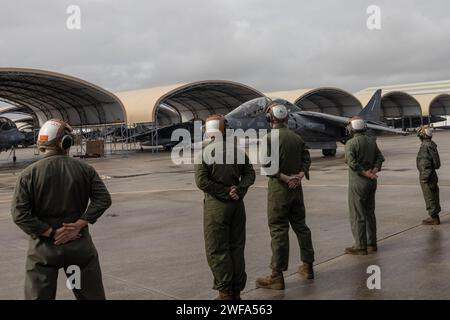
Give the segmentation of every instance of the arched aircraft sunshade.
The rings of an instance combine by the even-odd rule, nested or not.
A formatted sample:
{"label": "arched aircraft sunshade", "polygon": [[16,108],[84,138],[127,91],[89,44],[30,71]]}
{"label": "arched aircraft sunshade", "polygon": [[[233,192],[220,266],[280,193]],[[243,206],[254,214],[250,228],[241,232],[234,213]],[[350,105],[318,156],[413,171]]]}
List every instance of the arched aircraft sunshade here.
{"label": "arched aircraft sunshade", "polygon": [[182,84],[139,90],[123,92],[117,94],[123,103],[127,113],[129,123],[157,123],[158,126],[166,126],[195,119],[200,119],[204,120],[207,116],[214,114],[226,114],[242,104],[250,100],[264,95],[260,92],[248,86],[236,82],[219,80],[213,80],[209,81],[203,81],[186,84]]}
{"label": "arched aircraft sunshade", "polygon": [[400,118],[405,117],[422,117],[422,110],[421,105],[417,99],[411,95],[407,93],[399,91],[394,91],[385,94],[382,96],[381,107],[382,116],[386,119]]}
{"label": "arched aircraft sunshade", "polygon": [[74,77],[53,72],[33,69],[11,68],[0,68],[0,100],[15,106],[11,111],[30,114],[33,118],[36,125],[41,125],[50,118],[60,118],[68,122],[73,126],[82,126],[121,123],[126,122],[126,115],[121,101],[113,94],[93,84]]}
{"label": "arched aircraft sunshade", "polygon": [[358,99],[350,93],[338,88],[318,88],[306,92],[293,103],[302,108],[303,110],[320,112],[340,116],[351,117],[360,113],[362,109],[362,106]]}
{"label": "arched aircraft sunshade", "polygon": [[357,114],[361,111],[362,106],[358,99],[350,93],[338,88],[334,88],[322,87],[324,88],[308,89],[303,89],[288,91],[273,92],[266,94],[270,97],[279,97],[291,102],[302,108],[303,110],[310,111],[320,112],[334,115],[350,117]]}
{"label": "arched aircraft sunshade", "polygon": [[438,94],[418,95],[414,97],[421,103],[424,116],[450,116],[450,94],[443,93],[445,94]]}

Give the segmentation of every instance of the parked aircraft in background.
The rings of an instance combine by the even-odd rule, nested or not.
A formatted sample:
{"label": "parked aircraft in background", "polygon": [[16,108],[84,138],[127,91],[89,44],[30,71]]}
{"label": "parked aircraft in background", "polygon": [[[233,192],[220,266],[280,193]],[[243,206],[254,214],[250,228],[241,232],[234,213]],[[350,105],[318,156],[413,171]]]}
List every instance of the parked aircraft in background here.
{"label": "parked aircraft in background", "polygon": [[25,138],[24,134],[20,132],[13,121],[9,119],[4,117],[0,117],[0,152],[7,151],[11,149],[14,154],[13,159],[14,163],[16,161],[15,152],[14,153],[15,148],[23,142]]}
{"label": "parked aircraft in background", "polygon": [[[247,102],[226,115],[229,126],[234,129],[241,129],[246,130],[251,128],[256,129],[270,129],[265,113],[268,105],[273,101],[277,102],[286,106],[289,111],[289,116],[288,127],[301,136],[310,149],[321,149],[324,156],[335,156],[338,142],[345,143],[349,136],[347,128],[350,118],[309,111],[304,111],[299,107],[283,99],[273,99],[262,97]],[[359,114],[366,122],[371,134],[377,135],[380,132],[388,132],[398,134],[406,134],[406,132],[390,128],[381,121],[381,90],[378,90],[374,95],[367,105]]]}
{"label": "parked aircraft in background", "polygon": [[[349,136],[347,129],[349,118],[322,113],[309,111],[304,111],[299,107],[283,99],[272,99],[265,97],[261,97],[249,101],[243,104],[225,116],[228,122],[229,127],[233,129],[241,129],[246,130],[251,128],[256,130],[261,129],[269,130],[270,128],[265,116],[265,110],[270,102],[276,101],[287,106],[289,113],[289,119],[288,126],[302,137],[310,149],[321,149],[325,156],[335,156],[338,142],[345,143]],[[194,140],[194,118],[193,120],[161,128],[145,130],[135,134],[127,138],[139,142],[144,146],[154,145],[157,135],[157,144],[169,150],[180,142],[171,140],[172,131],[181,128],[191,131],[191,136]],[[385,123],[381,122],[381,90],[378,90],[374,95],[365,108],[358,114],[366,121],[371,134],[375,135],[382,131],[398,134],[406,134],[406,132],[388,127]]]}
{"label": "parked aircraft in background", "polygon": [[136,134],[130,137],[130,141],[132,139],[139,143],[143,146],[151,146],[156,144],[163,147],[165,150],[169,150],[179,143],[179,141],[172,141],[172,132],[178,129],[186,129],[191,133],[192,141],[190,142],[194,143],[194,136],[195,120],[202,121],[197,119],[194,119],[189,121],[165,127],[156,129],[150,129],[146,131]]}

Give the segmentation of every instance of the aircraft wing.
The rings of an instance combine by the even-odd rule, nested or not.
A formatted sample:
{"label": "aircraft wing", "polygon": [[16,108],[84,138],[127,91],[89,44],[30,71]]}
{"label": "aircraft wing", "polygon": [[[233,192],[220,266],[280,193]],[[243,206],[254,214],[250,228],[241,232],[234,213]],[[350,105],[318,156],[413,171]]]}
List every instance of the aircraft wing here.
{"label": "aircraft wing", "polygon": [[367,127],[370,129],[380,131],[390,132],[391,133],[405,135],[409,135],[410,133],[399,129],[395,129],[387,126],[386,125],[382,125],[367,123]]}
{"label": "aircraft wing", "polygon": [[[296,113],[302,116],[316,119],[320,119],[324,121],[336,125],[340,125],[345,126],[350,122],[350,118],[338,116],[322,113],[310,111],[300,111]],[[384,125],[380,124],[375,124],[370,122],[366,122],[368,128],[373,130],[380,131],[388,132],[396,134],[400,134],[405,135],[410,133],[398,129],[394,129]]]}

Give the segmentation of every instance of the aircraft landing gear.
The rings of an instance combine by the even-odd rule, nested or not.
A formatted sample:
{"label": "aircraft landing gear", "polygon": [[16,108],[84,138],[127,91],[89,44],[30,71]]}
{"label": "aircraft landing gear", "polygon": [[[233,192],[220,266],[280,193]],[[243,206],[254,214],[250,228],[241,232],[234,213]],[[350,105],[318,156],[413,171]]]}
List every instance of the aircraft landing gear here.
{"label": "aircraft landing gear", "polygon": [[336,155],[337,150],[335,149],[324,149],[323,148],[322,153],[325,157],[335,157]]}
{"label": "aircraft landing gear", "polygon": [[17,160],[16,154],[16,150],[13,146],[13,151],[12,149],[13,153],[13,163],[16,164]]}
{"label": "aircraft landing gear", "polygon": [[15,147],[12,147],[9,155],[8,158],[8,160],[11,156],[12,155],[13,164],[16,164],[17,160]]}

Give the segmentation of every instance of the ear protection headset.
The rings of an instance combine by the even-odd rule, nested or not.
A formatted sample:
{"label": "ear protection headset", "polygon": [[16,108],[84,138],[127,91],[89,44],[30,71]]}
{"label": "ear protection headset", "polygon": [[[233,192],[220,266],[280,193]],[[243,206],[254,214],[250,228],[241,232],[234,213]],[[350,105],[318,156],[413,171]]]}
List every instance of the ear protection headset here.
{"label": "ear protection headset", "polygon": [[70,132],[69,134],[65,134],[61,139],[59,145],[59,146],[62,150],[66,150],[70,148],[73,144],[74,140],[72,135]]}
{"label": "ear protection headset", "polygon": [[73,129],[72,128],[72,127],[63,121],[61,120],[57,120],[61,125],[61,127],[58,133],[58,135],[57,139],[59,139],[59,141],[58,146],[63,150],[67,150],[72,146],[74,142],[74,138],[72,134]]}
{"label": "ear protection headset", "polygon": [[365,121],[360,117],[359,116],[355,116],[350,119],[350,120],[347,127],[347,130],[351,132],[362,132],[367,130],[367,125]]}
{"label": "ear protection headset", "polygon": [[[266,112],[266,120],[270,123],[272,123],[275,119],[281,122],[285,121],[288,117],[288,111],[285,105],[280,104],[275,102],[271,102],[268,106]],[[275,110],[276,108],[278,109],[279,107],[279,110]]]}
{"label": "ear protection headset", "polygon": [[55,147],[65,151],[69,149],[73,145],[74,139],[72,133],[73,130],[70,125],[59,119],[51,119],[46,122],[41,128],[39,132],[38,139],[38,144],[40,148],[43,152],[47,149],[54,149]]}
{"label": "ear protection headset", "polygon": [[422,126],[417,129],[417,136],[423,138],[432,138],[433,136],[433,128],[431,127],[426,126]]}
{"label": "ear protection headset", "polygon": [[205,120],[205,124],[203,128],[205,133],[211,132],[215,132],[219,131],[224,135],[227,128],[229,127],[227,119],[222,115],[213,115],[209,117]]}

